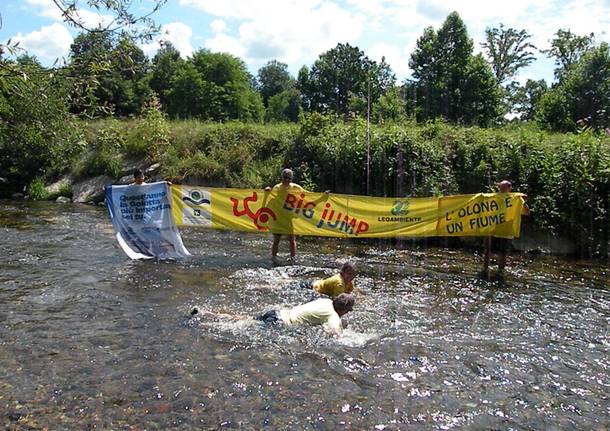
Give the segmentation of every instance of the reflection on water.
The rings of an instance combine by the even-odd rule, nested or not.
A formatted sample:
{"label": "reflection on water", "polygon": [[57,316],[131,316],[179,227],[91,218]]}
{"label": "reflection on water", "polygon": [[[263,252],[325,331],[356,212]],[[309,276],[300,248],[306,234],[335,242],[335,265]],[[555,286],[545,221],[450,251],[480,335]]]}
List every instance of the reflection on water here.
{"label": "reflection on water", "polygon": [[[184,230],[185,244],[197,257],[185,262],[129,262],[116,245],[103,209],[86,206],[0,202],[0,423],[9,429],[262,429],[559,429],[606,430],[610,425],[610,336],[610,301],[608,268],[594,262],[577,262],[548,257],[514,256],[505,282],[487,282],[476,278],[481,259],[465,251],[440,249],[414,250],[319,239],[301,239],[298,261],[293,265],[273,266],[270,260],[270,237],[208,230]],[[312,291],[295,287],[300,280],[328,276],[349,256],[356,262],[359,272],[355,282],[365,295],[348,316],[349,326],[342,340],[329,339],[320,328],[265,326],[254,322],[219,319],[207,314],[188,318],[193,305],[209,311],[252,316],[273,308],[312,300]]]}

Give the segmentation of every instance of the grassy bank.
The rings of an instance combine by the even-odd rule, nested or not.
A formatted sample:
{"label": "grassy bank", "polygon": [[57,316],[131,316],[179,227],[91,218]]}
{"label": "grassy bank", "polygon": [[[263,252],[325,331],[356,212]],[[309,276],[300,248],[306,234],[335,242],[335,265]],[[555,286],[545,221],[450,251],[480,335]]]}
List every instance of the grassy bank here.
{"label": "grassy bank", "polygon": [[571,239],[577,246],[579,255],[607,256],[610,225],[610,137],[586,131],[578,134],[559,134],[546,132],[526,124],[490,129],[454,126],[439,122],[417,125],[409,122],[371,126],[368,140],[366,123],[358,118],[348,123],[315,114],[302,119],[299,124],[268,125],[233,123],[203,123],[195,121],[167,121],[153,109],[144,119],[122,121],[108,120],[81,124],[83,149],[78,160],[72,166],[72,177],[80,179],[105,173],[116,178],[127,160],[147,159],[151,163],[160,162],[160,176],[173,181],[231,187],[262,187],[277,182],[280,169],[288,165],[295,170],[296,180],[311,190],[331,190],[338,193],[367,194],[378,196],[425,196],[492,191],[495,181],[506,178],[513,180],[514,190],[526,193],[531,210],[531,223]]}

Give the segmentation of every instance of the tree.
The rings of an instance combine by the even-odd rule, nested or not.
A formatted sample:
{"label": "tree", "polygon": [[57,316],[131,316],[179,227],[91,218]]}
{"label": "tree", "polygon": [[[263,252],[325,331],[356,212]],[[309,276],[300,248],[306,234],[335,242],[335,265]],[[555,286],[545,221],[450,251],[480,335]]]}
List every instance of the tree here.
{"label": "tree", "polygon": [[353,47],[348,44],[338,44],[336,47],[320,55],[312,67],[308,77],[308,86],[306,96],[310,104],[310,109],[323,113],[332,112],[342,115],[348,115],[349,100],[351,95],[366,97],[367,93],[367,84],[373,64],[358,47]]}
{"label": "tree", "polygon": [[285,91],[294,86],[294,80],[290,75],[287,69],[287,65],[272,59],[265,66],[261,67],[258,72],[258,90],[262,97],[265,106],[268,106],[268,101],[270,97]]}
{"label": "tree", "polygon": [[467,28],[457,13],[453,12],[446,19],[437,34],[437,48],[438,66],[440,97],[442,101],[441,106],[441,114],[450,121],[462,121],[461,115],[462,103],[462,89],[466,81],[466,71],[473,49],[473,41],[468,37]]}
{"label": "tree", "polygon": [[310,79],[308,66],[303,65],[299,71],[297,76],[296,87],[301,94],[301,106],[303,110],[307,112],[311,112],[313,102],[312,102],[314,90]]}
{"label": "tree", "polygon": [[409,62],[409,66],[413,71],[413,85],[415,88],[416,110],[418,119],[424,120],[438,116],[440,111],[440,101],[438,83],[439,66],[438,63],[438,49],[437,36],[435,30],[431,27],[427,27],[424,31],[423,35],[417,40],[416,48],[412,54]]}
{"label": "tree", "polygon": [[64,77],[52,70],[46,70],[32,57],[25,56],[20,58],[15,62],[0,59],[3,68],[18,70],[24,75],[7,75],[0,78],[0,171],[14,189],[20,189],[35,178],[62,171],[67,168],[80,148],[74,144],[76,137],[75,129],[68,111],[66,85]]}
{"label": "tree", "polygon": [[425,28],[423,36],[418,39],[416,48],[411,57],[409,64],[413,71],[416,102],[416,115],[418,120],[425,120],[438,117],[451,121],[470,124],[488,124],[498,116],[500,100],[499,85],[488,65],[479,56],[473,57],[473,42],[468,36],[467,29],[457,13],[453,11],[436,33],[432,27]]}
{"label": "tree", "polygon": [[405,107],[405,103],[401,95],[401,90],[395,87],[390,89],[383,95],[379,98],[372,108],[372,117],[374,121],[380,123],[388,121],[396,121],[404,118],[406,114]]}
{"label": "tree", "polygon": [[252,78],[242,60],[229,54],[223,53],[213,53],[205,49],[201,49],[193,54],[177,72],[172,82],[171,88],[168,94],[169,114],[174,117],[188,118],[193,117],[208,120],[222,121],[234,119],[246,121],[258,121],[262,120],[264,108],[259,95],[251,86]]}
{"label": "tree", "polygon": [[551,40],[551,48],[540,51],[546,54],[550,58],[555,58],[555,65],[558,66],[555,70],[555,77],[560,80],[564,74],[568,72],[570,67],[574,64],[578,62],[580,58],[594,46],[594,32],[584,36],[578,36],[574,34],[569,30],[560,29],[555,33],[556,37]]}
{"label": "tree", "polygon": [[152,74],[150,80],[150,86],[157,94],[161,105],[167,110],[169,100],[169,92],[171,88],[171,84],[172,80],[176,75],[179,69],[183,67],[183,61],[178,50],[169,42],[161,42],[161,46],[155,55],[152,61]]}
{"label": "tree", "polygon": [[139,113],[150,95],[150,88],[147,80],[148,66],[148,59],[140,48],[130,39],[124,36],[116,38],[110,32],[90,32],[78,34],[71,46],[71,52],[69,66],[69,75],[73,83],[72,100],[73,111],[82,115],[89,116],[108,115],[115,113],[121,116],[127,116]]}
{"label": "tree", "polygon": [[533,120],[536,110],[541,99],[548,90],[548,86],[545,80],[536,80],[528,79],[524,86],[520,86],[516,82],[512,83],[507,89],[509,91],[511,100],[512,112],[518,114],[520,119],[526,121]]}
{"label": "tree", "polygon": [[536,114],[537,118],[544,124],[553,129],[565,131],[575,131],[579,123],[597,129],[602,129],[610,127],[610,51],[608,43],[603,43],[598,47],[593,49],[583,55],[579,61],[571,65],[560,82],[543,96]]}
{"label": "tree", "polygon": [[269,98],[267,108],[265,114],[265,121],[270,122],[297,122],[301,109],[301,96],[299,91],[295,88],[291,88],[274,95]]}
{"label": "tree", "polygon": [[527,31],[510,28],[505,29],[502,23],[499,28],[486,28],[485,33],[486,41],[480,45],[485,49],[490,60],[493,71],[499,83],[502,84],[515,76],[518,70],[530,64],[535,58],[531,50],[536,47],[527,41],[532,37]]}
{"label": "tree", "polygon": [[481,54],[470,57],[466,70],[464,87],[460,90],[462,94],[459,120],[464,123],[481,125],[482,126],[489,126],[500,117],[501,111],[502,89],[498,84],[496,78]]}

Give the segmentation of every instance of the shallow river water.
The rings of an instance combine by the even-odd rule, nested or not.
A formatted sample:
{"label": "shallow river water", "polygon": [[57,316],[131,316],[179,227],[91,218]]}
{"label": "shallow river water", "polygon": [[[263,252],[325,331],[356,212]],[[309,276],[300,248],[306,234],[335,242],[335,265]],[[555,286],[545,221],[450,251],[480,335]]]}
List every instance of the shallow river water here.
{"label": "shallow river water", "polygon": [[[185,244],[196,257],[184,262],[129,262],[117,245],[105,209],[87,206],[0,201],[0,426],[6,429],[88,430],[247,429],[396,430],[409,429],[540,430],[606,430],[610,429],[610,276],[605,263],[523,255],[513,255],[505,282],[490,282],[477,278],[481,258],[469,251],[434,248],[399,247],[379,243],[355,244],[349,241],[311,238],[300,239],[298,260],[292,264],[274,266],[269,258],[270,236],[198,229],[182,231]],[[313,299],[312,292],[295,287],[298,281],[331,275],[345,258],[351,258],[359,268],[355,283],[364,293],[348,316],[349,326],[341,339],[328,338],[320,328],[268,326],[209,317],[188,318],[193,305],[211,311],[251,315]]]}

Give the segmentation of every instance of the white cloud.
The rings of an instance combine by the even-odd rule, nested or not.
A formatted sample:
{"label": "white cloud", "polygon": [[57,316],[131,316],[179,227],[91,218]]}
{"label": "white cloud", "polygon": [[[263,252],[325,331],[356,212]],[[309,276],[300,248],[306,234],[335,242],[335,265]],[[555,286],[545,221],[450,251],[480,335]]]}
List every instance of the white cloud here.
{"label": "white cloud", "polygon": [[30,54],[34,55],[43,62],[52,62],[59,58],[67,56],[73,39],[66,27],[58,23],[51,24],[53,25],[43,27],[39,30],[23,35],[19,33],[11,39],[15,41]]}
{"label": "white cloud", "polygon": [[217,19],[213,21],[212,21],[210,25],[211,30],[215,33],[224,33],[228,31],[227,25],[225,21],[223,20]]}
{"label": "white cloud", "polygon": [[191,43],[192,33],[193,35],[192,29],[187,25],[181,22],[173,22],[162,26],[160,34],[154,38],[153,42],[139,46],[149,57],[152,57],[160,47],[160,42],[163,41],[170,42],[180,53],[183,58],[185,58],[191,55],[193,51],[193,47]]}
{"label": "white cloud", "polygon": [[52,0],[26,0],[26,4],[33,7],[37,12],[38,15],[47,18],[49,18],[55,21],[62,21],[62,14],[59,8],[54,4]]}
{"label": "white cloud", "polygon": [[243,45],[239,39],[225,34],[216,34],[213,38],[206,40],[205,47],[209,49],[214,52],[219,52],[228,53],[243,59],[245,58],[245,49]]}
{"label": "white cloud", "polygon": [[[94,28],[100,25],[102,26],[106,26],[111,23],[113,19],[111,15],[98,13],[94,11],[79,8],[72,16],[86,28]],[[61,10],[58,8],[52,0],[26,0],[26,4],[36,10],[37,15],[56,21],[60,22],[64,21]]]}
{"label": "white cloud", "polygon": [[181,5],[194,7],[214,16],[227,19],[236,19],[242,21],[238,28],[237,34],[228,34],[226,27],[216,20],[210,25],[215,34],[205,41],[204,45],[214,51],[228,52],[241,58],[251,65],[274,59],[293,65],[294,73],[300,65],[313,62],[319,54],[341,43],[348,42],[355,45],[361,35],[366,19],[364,15],[348,10],[331,1],[313,0],[270,0],[260,1],[253,5],[250,0],[229,0],[220,2],[209,0],[180,0]]}

